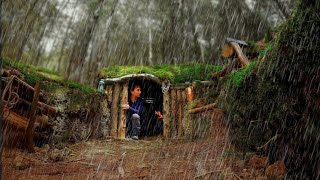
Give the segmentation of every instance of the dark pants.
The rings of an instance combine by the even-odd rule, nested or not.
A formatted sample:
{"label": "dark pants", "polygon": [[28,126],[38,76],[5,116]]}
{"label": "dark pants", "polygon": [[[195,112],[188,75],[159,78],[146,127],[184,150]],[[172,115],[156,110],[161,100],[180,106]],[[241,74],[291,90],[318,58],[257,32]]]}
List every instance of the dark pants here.
{"label": "dark pants", "polygon": [[127,131],[126,134],[127,138],[128,136],[130,137],[135,136],[139,136],[141,127],[140,122],[140,117],[139,115],[135,113],[136,114],[132,114],[127,117],[127,129],[126,127]]}

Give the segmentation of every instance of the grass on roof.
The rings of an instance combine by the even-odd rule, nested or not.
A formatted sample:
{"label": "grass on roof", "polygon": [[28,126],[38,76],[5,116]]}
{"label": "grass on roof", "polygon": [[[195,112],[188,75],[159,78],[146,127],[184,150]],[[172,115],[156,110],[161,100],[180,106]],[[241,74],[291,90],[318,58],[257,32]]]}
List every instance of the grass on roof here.
{"label": "grass on roof", "polygon": [[[47,69],[42,67],[38,67],[27,64],[22,63],[8,58],[3,58],[3,63],[4,67],[8,66],[18,70],[22,73],[27,83],[33,86],[39,81],[49,80],[53,83],[49,83],[45,84],[42,88],[50,92],[52,92],[60,88],[64,88],[61,86],[64,86],[73,89],[78,89],[83,92],[86,93],[92,93],[96,92],[96,90],[90,86],[71,81],[65,81],[63,77],[58,74],[58,72]],[[56,82],[56,85],[51,84]],[[48,87],[44,87],[47,85],[48,85]]]}
{"label": "grass on roof", "polygon": [[171,82],[176,83],[183,83],[188,81],[205,80],[210,80],[213,73],[221,70],[222,66],[208,64],[192,63],[194,64],[172,65],[166,65],[144,66],[133,66],[125,65],[121,66],[117,65],[108,67],[103,69],[101,74],[105,78],[114,78],[119,77],[130,74],[135,74],[144,73],[151,74],[156,76],[160,79],[166,78],[170,80]]}

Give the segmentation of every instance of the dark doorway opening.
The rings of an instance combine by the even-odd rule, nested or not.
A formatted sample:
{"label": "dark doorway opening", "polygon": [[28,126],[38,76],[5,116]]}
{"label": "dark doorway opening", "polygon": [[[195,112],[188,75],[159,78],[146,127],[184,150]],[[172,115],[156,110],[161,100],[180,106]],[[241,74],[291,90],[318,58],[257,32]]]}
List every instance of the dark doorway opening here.
{"label": "dark doorway opening", "polygon": [[[163,130],[163,121],[158,119],[156,113],[155,115],[155,111],[160,111],[162,114],[163,110],[163,95],[161,87],[161,85],[154,81],[149,79],[140,78],[136,78],[129,81],[129,86],[128,95],[129,99],[131,94],[130,91],[131,87],[135,85],[136,84],[140,85],[142,91],[141,93],[141,97],[144,101],[144,106],[140,114],[140,119],[141,127],[140,136],[152,136],[162,134]],[[130,122],[127,122],[127,131],[131,131],[131,126]]]}

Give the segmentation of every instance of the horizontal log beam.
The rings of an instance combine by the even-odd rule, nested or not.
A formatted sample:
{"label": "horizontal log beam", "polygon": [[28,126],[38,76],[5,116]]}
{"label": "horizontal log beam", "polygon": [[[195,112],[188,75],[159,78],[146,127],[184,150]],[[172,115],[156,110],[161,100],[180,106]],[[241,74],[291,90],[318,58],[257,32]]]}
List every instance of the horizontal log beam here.
{"label": "horizontal log beam", "polygon": [[210,110],[215,109],[217,107],[216,104],[217,103],[212,103],[214,104],[210,104],[202,107],[196,108],[189,110],[190,115],[191,114],[194,114]]}

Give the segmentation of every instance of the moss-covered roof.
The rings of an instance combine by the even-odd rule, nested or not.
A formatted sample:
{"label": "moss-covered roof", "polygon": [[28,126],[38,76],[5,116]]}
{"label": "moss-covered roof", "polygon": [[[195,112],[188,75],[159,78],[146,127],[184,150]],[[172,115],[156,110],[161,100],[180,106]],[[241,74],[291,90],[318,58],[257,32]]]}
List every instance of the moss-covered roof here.
{"label": "moss-covered roof", "polygon": [[101,71],[102,78],[116,78],[132,74],[140,74],[142,73],[151,74],[161,79],[165,78],[169,79],[172,83],[182,83],[190,81],[195,81],[199,80],[200,81],[212,79],[211,78],[212,73],[222,70],[222,66],[208,64],[192,63],[194,64],[171,65],[165,65],[143,66],[132,66],[126,65],[120,66],[118,65],[105,68]]}
{"label": "moss-covered roof", "polygon": [[96,92],[96,90],[90,86],[81,84],[76,82],[67,80],[67,81],[61,76],[60,76],[58,72],[50,70],[45,68],[33,66],[28,64],[21,63],[18,61],[10,59],[5,57],[4,59],[3,57],[3,62],[4,68],[10,67],[19,70],[22,74],[26,82],[31,85],[34,86],[36,82],[45,80],[49,82],[44,84],[43,83],[42,88],[49,92],[52,92],[59,89],[65,88],[78,89],[83,92],[91,94]]}

